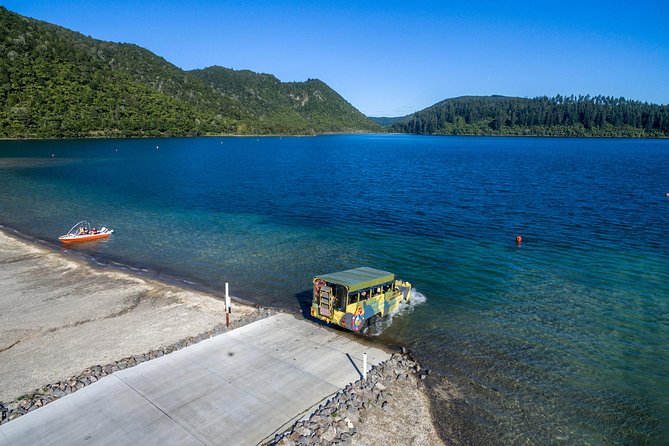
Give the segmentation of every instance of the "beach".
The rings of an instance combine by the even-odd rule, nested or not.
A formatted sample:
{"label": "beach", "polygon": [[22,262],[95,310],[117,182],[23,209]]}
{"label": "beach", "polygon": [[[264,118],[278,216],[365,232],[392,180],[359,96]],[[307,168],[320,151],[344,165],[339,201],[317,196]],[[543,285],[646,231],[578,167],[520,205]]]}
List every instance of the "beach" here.
{"label": "beach", "polygon": [[[225,321],[225,300],[205,293],[193,291],[109,268],[95,268],[83,260],[67,257],[55,251],[0,232],[0,378],[0,401],[9,401],[46,384],[70,377],[95,364],[105,364],[127,356],[138,355],[185,338],[204,332]],[[256,307],[234,303],[233,321],[253,313]]]}

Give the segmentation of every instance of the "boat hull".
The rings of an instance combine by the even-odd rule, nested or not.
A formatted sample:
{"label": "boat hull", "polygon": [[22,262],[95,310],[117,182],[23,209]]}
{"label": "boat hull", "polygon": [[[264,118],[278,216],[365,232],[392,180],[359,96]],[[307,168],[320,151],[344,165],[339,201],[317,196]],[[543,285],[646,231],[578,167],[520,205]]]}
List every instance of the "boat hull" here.
{"label": "boat hull", "polygon": [[85,242],[107,238],[111,235],[111,232],[107,232],[105,233],[92,234],[74,235],[76,236],[68,235],[64,235],[58,238],[60,242],[66,244]]}

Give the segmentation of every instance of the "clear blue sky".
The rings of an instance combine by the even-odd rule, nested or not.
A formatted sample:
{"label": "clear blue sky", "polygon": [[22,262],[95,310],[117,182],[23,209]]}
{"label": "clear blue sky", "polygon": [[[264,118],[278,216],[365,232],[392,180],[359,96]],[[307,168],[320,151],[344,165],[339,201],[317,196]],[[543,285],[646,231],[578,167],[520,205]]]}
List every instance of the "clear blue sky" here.
{"label": "clear blue sky", "polygon": [[561,94],[603,94],[664,104],[669,103],[669,1],[644,1],[496,1],[330,1],[190,1],[8,0],[2,4],[17,13],[57,24],[103,40],[137,43],[184,69],[201,68],[214,65],[272,73],[285,82],[319,77],[365,114],[384,116],[405,115],[451,96],[500,94],[527,97]]}

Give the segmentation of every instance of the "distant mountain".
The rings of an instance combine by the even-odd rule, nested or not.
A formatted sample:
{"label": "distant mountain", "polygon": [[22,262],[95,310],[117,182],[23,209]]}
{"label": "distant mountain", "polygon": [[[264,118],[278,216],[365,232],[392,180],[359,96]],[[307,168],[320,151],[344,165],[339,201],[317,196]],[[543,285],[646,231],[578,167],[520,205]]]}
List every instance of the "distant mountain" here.
{"label": "distant mountain", "polygon": [[374,122],[383,127],[387,127],[403,119],[405,117],[368,117],[368,119]]}
{"label": "distant mountain", "polygon": [[669,137],[669,106],[644,103],[627,99],[601,96],[557,96],[552,98],[540,97],[531,99],[500,96],[466,96],[448,99],[401,119],[390,126],[389,131],[420,134],[453,135],[516,135],[561,136],[646,137]]}
{"label": "distant mountain", "polygon": [[149,51],[135,45],[100,41],[52,24],[24,17],[0,7],[0,137],[152,136],[272,133],[307,134],[331,132],[364,132],[378,130],[377,126],[323,82],[317,80],[283,83],[271,75],[213,67],[204,70],[184,71]]}

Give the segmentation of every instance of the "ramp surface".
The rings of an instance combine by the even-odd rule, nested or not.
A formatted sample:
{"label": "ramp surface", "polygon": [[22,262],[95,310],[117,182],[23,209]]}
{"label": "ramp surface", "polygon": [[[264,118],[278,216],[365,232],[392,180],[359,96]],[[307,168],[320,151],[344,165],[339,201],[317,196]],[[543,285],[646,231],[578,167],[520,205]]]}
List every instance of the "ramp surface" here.
{"label": "ramp surface", "polygon": [[367,353],[370,366],[389,358],[388,353],[359,337],[314,324],[287,314],[278,314],[156,359],[112,374],[95,383],[8,423],[0,426],[0,446],[105,444],[182,445],[252,445],[262,442],[311,410],[323,400],[349,383],[361,378],[363,352]]}

